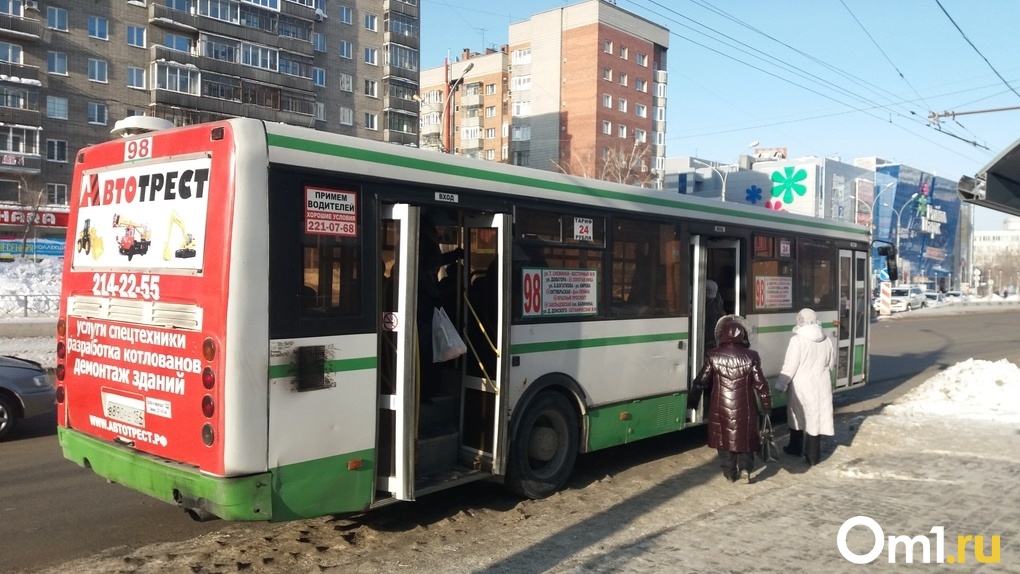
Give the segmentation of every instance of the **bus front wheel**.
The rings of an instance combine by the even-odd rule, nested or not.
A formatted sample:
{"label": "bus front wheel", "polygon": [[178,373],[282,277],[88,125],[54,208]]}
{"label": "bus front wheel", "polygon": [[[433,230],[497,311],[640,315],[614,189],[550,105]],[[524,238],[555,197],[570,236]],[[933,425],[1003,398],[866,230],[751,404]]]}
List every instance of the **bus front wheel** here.
{"label": "bus front wheel", "polygon": [[534,499],[547,497],[562,488],[571,474],[578,451],[579,429],[577,413],[566,397],[558,392],[546,391],[537,396],[528,406],[520,421],[515,437],[511,444],[506,484],[513,491],[523,496]]}

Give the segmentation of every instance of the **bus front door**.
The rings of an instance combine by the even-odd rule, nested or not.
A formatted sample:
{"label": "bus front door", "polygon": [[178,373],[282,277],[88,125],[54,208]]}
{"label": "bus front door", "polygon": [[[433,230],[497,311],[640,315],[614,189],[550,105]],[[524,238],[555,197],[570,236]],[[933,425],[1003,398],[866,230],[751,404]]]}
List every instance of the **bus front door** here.
{"label": "bus front door", "polygon": [[380,281],[381,320],[379,334],[379,379],[376,487],[377,497],[414,500],[414,471],[416,424],[415,418],[416,398],[416,344],[417,254],[420,208],[404,204],[382,205],[379,245],[383,271]]}
{"label": "bus front door", "polygon": [[870,319],[870,294],[868,288],[870,276],[865,252],[840,249],[839,290],[840,297],[838,326],[837,363],[835,382],[836,389],[864,383],[867,357],[867,335]]}

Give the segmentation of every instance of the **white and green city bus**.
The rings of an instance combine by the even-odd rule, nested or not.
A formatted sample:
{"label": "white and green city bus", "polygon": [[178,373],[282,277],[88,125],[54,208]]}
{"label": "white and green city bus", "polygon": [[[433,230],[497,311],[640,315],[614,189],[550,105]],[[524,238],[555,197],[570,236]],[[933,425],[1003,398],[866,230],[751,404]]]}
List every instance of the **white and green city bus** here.
{"label": "white and green city bus", "polygon": [[[839,364],[833,385],[840,389],[864,383],[867,372],[869,230],[861,226],[417,150],[251,119],[236,119],[149,133],[87,147],[76,158],[58,337],[58,433],[65,456],[103,477],[180,506],[197,518],[276,521],[360,511],[471,481],[493,477],[526,497],[543,497],[565,486],[577,455],[700,424],[687,391],[705,350],[703,317],[705,281],[717,281],[728,312],[745,316],[769,377],[778,374],[798,309],[815,308],[838,347]],[[436,367],[422,366],[418,343],[419,245],[424,220],[437,227],[442,251],[463,250],[463,257],[436,276],[446,308],[469,351]],[[421,401],[422,373],[433,373],[439,396]]]}

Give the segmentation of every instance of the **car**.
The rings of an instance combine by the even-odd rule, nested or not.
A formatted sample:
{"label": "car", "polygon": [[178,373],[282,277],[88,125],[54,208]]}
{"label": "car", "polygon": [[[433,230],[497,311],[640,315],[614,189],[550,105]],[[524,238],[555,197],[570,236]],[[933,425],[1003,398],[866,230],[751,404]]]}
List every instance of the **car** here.
{"label": "car", "polygon": [[929,291],[924,293],[925,298],[924,307],[933,307],[941,305],[945,302],[944,294],[940,292],[935,292]]}
{"label": "car", "polygon": [[968,296],[959,291],[949,291],[944,294],[944,299],[947,303],[968,301]]}
{"label": "car", "polygon": [[918,287],[899,286],[901,287],[893,287],[891,291],[891,299],[890,308],[892,312],[900,312],[918,309],[924,306],[925,297],[922,290]]}
{"label": "car", "polygon": [[55,404],[55,389],[48,375],[39,363],[11,356],[0,356],[0,441],[9,436],[20,419],[30,418],[51,412]]}

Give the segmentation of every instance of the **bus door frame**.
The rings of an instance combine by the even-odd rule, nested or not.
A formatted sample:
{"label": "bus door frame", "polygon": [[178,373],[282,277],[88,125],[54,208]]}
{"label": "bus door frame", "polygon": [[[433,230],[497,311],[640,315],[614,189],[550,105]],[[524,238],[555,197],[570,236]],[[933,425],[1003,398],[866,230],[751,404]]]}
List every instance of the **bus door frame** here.
{"label": "bus door frame", "polygon": [[705,288],[708,278],[709,250],[732,250],[735,264],[734,291],[734,314],[743,315],[742,302],[744,298],[743,290],[744,260],[741,251],[741,238],[712,236],[703,234],[692,234],[690,239],[691,255],[691,290],[692,312],[690,332],[691,343],[689,353],[690,375],[689,379],[692,383],[702,367],[706,351],[704,338],[705,326],[705,311],[706,299]]}
{"label": "bus door frame", "polygon": [[[837,329],[837,367],[835,371],[835,388],[840,389],[854,386],[865,383],[866,365],[862,364],[858,370],[858,360],[867,362],[867,337],[870,319],[869,267],[867,263],[867,254],[863,251],[839,248],[838,284],[840,291],[840,305],[838,317],[840,325]],[[843,292],[843,287],[847,287],[847,292]],[[843,329],[844,320],[847,328]]]}
{"label": "bus door frame", "polygon": [[[486,381],[484,377],[467,376],[466,365],[468,361],[476,361],[473,349],[469,346],[464,365],[465,373],[462,378],[461,403],[462,409],[465,404],[464,393],[468,387],[479,391],[492,393],[494,398],[492,470],[492,474],[503,475],[507,438],[508,418],[505,414],[503,384],[507,380],[509,367],[510,309],[510,266],[512,215],[507,213],[466,216],[464,222],[465,239],[470,237],[470,230],[474,228],[495,229],[497,236],[496,243],[497,251],[496,255],[500,281],[497,286],[496,331],[495,335],[496,365],[493,373],[488,373],[492,381]],[[475,321],[467,309],[466,321]],[[468,253],[470,257],[471,250],[469,245]]]}
{"label": "bus door frame", "polygon": [[415,420],[416,414],[416,336],[418,261],[418,247],[421,207],[401,203],[386,203],[381,206],[381,220],[393,220],[399,223],[399,237],[395,269],[397,280],[395,285],[397,304],[394,314],[396,327],[389,329],[396,332],[395,395],[379,394],[379,409],[394,411],[395,428],[393,450],[395,454],[394,477],[376,477],[386,483],[377,485],[377,489],[392,493],[397,500],[414,501],[414,466],[417,429]]}

